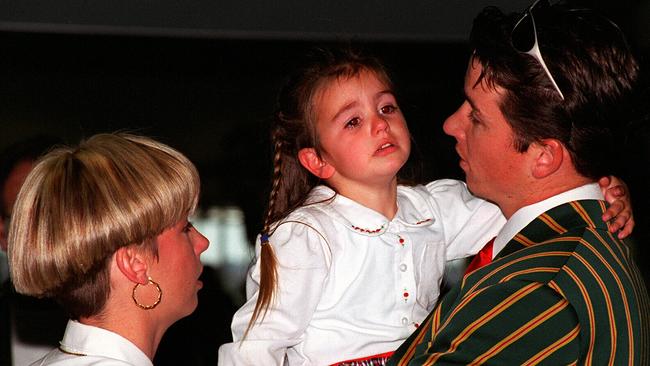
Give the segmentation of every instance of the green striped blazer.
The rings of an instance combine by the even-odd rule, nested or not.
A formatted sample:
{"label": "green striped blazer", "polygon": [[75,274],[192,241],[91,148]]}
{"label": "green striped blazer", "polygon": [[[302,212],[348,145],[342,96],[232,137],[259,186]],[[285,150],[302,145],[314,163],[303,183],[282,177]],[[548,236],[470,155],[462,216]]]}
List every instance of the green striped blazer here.
{"label": "green striped blazer", "polygon": [[412,336],[401,346],[390,360],[389,365],[427,365],[431,364],[558,365],[576,364],[593,365],[632,365],[647,364],[650,353],[648,312],[650,308],[647,289],[625,243],[609,233],[601,217],[605,209],[604,201],[586,200],[567,203],[552,209],[539,216],[514,237],[492,263],[465,276],[461,284],[452,289]]}

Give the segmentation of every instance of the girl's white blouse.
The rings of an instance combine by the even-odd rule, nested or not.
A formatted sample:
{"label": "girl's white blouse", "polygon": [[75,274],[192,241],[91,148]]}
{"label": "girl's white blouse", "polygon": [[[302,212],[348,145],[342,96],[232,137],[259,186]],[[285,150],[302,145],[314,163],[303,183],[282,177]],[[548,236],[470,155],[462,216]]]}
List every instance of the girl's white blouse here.
{"label": "girl's white blouse", "polygon": [[[233,342],[222,345],[219,350],[219,365],[281,365],[286,362],[290,365],[324,365],[394,351],[416,328],[436,304],[445,261],[475,254],[487,241],[498,233],[506,221],[497,206],[471,195],[463,182],[452,180],[438,180],[423,186],[398,186],[398,211],[392,220],[323,186],[313,189],[306,205],[297,209],[276,226],[270,241],[278,261],[278,284],[275,300],[261,322],[252,327],[243,343],[242,337],[246,329],[257,300],[260,276],[259,260],[252,266],[247,278],[247,301],[234,315],[232,323]],[[256,246],[257,259],[260,252],[259,237]]]}

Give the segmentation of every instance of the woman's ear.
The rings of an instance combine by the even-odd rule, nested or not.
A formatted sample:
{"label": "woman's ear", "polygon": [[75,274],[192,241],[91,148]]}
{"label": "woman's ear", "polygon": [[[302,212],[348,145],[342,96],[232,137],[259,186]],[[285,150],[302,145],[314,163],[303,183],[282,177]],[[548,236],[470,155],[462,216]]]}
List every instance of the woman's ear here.
{"label": "woman's ear", "polygon": [[314,175],[322,179],[328,179],[332,177],[335,172],[335,168],[319,157],[314,148],[302,148],[298,153],[298,158],[302,166]]}
{"label": "woman's ear", "polygon": [[142,252],[137,250],[132,246],[126,246],[118,249],[115,253],[115,258],[116,264],[121,272],[131,281],[135,283],[146,284],[148,280],[148,265]]}
{"label": "woman's ear", "polygon": [[564,158],[564,151],[565,149],[561,142],[555,139],[545,139],[538,142],[534,143],[529,146],[533,149],[532,174],[534,178],[544,178],[556,172],[562,165]]}

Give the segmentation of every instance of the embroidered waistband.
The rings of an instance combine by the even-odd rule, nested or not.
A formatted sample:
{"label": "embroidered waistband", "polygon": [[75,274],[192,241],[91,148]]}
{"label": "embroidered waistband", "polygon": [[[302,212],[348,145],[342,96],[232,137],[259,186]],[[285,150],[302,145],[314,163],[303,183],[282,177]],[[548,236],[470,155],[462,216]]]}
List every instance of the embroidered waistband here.
{"label": "embroidered waistband", "polygon": [[366,357],[348,360],[330,365],[332,366],[384,366],[389,358],[393,355],[394,352],[387,352],[384,353]]}

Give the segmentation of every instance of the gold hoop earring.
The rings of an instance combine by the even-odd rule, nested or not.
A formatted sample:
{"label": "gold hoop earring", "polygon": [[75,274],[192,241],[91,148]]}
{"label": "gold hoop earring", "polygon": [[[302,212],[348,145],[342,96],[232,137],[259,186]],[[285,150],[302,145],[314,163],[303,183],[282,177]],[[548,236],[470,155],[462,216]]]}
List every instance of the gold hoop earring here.
{"label": "gold hoop earring", "polygon": [[147,285],[151,284],[155,286],[158,293],[157,299],[155,301],[152,305],[144,305],[138,302],[136,298],[137,287],[142,285],[139,283],[135,283],[137,284],[133,287],[132,294],[132,298],[135,304],[139,307],[143,309],[148,310],[155,308],[161,301],[162,295],[162,291],[159,285],[149,277]]}

